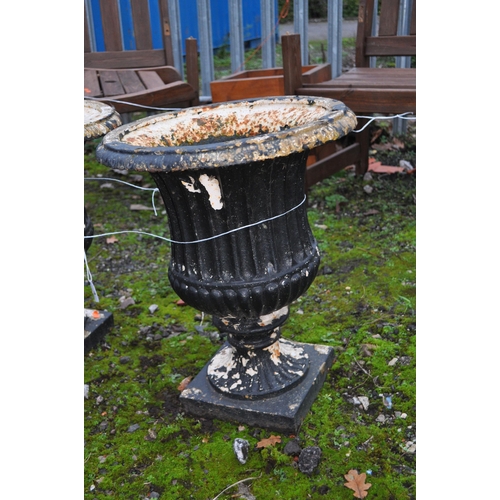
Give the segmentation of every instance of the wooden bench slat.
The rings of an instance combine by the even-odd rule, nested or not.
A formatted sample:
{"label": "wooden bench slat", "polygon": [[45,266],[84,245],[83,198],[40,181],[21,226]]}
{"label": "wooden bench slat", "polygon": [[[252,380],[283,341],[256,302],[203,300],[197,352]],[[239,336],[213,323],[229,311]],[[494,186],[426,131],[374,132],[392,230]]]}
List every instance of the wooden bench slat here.
{"label": "wooden bench slat", "polygon": [[96,70],[84,70],[84,95],[90,97],[99,97],[103,96],[103,94],[99,84],[98,76]]}
{"label": "wooden bench slat", "polygon": [[118,6],[117,4],[117,0],[100,0],[101,18],[107,22],[102,22],[103,26],[104,43],[107,51],[117,51],[122,50],[121,29],[119,19],[120,19]]}
{"label": "wooden bench slat", "polygon": [[87,16],[87,12],[85,12],[84,19],[84,52],[90,52],[91,49],[90,36],[89,26]]}
{"label": "wooden bench slat", "polygon": [[108,70],[104,70],[99,72],[99,76],[102,90],[103,90],[104,96],[109,97],[115,96],[126,93],[124,90],[119,77],[116,71]]}
{"label": "wooden bench slat", "polygon": [[103,68],[116,69],[139,68],[146,68],[165,65],[165,54],[163,50],[152,50],[150,51],[119,51],[93,52],[84,54],[84,66],[87,68]]}
{"label": "wooden bench slat", "polygon": [[329,88],[355,86],[367,88],[397,88],[399,87],[416,88],[416,69],[408,68],[354,68],[336,78],[313,84],[304,82],[303,87],[310,87],[311,89],[322,88]]}
{"label": "wooden bench slat", "polygon": [[411,36],[379,37],[370,37],[366,39],[365,48],[365,56],[411,56],[416,55],[416,36]]}
{"label": "wooden bench slat", "polygon": [[152,39],[148,3],[143,0],[131,0],[131,5],[134,22],[134,31],[136,47],[136,50],[143,50],[152,49]]}
{"label": "wooden bench slat", "polygon": [[396,114],[406,112],[416,112],[416,93],[414,89],[389,88],[370,88],[334,87],[326,88],[316,87],[313,94],[309,87],[296,89],[296,94],[301,95],[310,95],[321,96],[340,100],[357,114],[374,113],[389,113]]}
{"label": "wooden bench slat", "polygon": [[165,86],[165,84],[160,77],[155,71],[138,71],[138,74],[144,85],[147,89],[152,90],[160,88]]}
{"label": "wooden bench slat", "polygon": [[379,36],[393,36],[397,35],[397,31],[399,8],[400,0],[382,0],[380,8],[379,25]]}
{"label": "wooden bench slat", "polygon": [[145,86],[136,72],[131,70],[121,71],[117,72],[121,83],[126,93],[132,93],[139,92],[145,90]]}

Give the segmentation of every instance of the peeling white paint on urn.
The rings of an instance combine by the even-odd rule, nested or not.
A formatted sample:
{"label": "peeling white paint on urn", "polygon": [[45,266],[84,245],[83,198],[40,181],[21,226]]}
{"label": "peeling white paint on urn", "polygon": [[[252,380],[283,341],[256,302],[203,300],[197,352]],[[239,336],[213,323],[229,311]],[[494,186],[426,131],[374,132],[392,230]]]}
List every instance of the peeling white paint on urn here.
{"label": "peeling white paint on urn", "polygon": [[264,315],[259,318],[260,322],[258,323],[262,326],[265,326],[270,324],[275,320],[276,320],[280,318],[288,313],[288,306],[286,306],[282,308],[266,315]]}
{"label": "peeling white paint on urn", "polygon": [[206,174],[202,174],[199,178],[200,183],[204,186],[209,196],[209,200],[211,205],[214,210],[219,210],[223,208],[223,204],[221,200],[222,199],[222,195],[219,182],[217,178]]}
{"label": "peeling white paint on urn", "polygon": [[194,193],[201,193],[201,190],[194,187],[195,180],[194,178],[190,176],[189,179],[190,177],[191,182],[183,181],[181,181],[188,191]]}

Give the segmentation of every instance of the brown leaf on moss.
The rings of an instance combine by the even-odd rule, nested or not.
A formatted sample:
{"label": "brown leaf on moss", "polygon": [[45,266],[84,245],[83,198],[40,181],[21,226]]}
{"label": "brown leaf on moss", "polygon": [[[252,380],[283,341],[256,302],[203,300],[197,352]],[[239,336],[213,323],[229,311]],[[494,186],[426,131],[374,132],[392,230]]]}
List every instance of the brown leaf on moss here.
{"label": "brown leaf on moss", "polygon": [[277,443],[281,443],[281,437],[279,436],[272,435],[268,438],[265,438],[258,442],[256,446],[258,448],[264,448],[266,447],[273,446]]}
{"label": "brown leaf on moss", "polygon": [[365,483],[366,477],[366,473],[358,474],[357,470],[350,470],[344,477],[348,482],[344,484],[347,488],[351,488],[354,492],[353,496],[357,498],[361,499],[365,498],[368,494],[367,490],[371,487],[371,483]]}
{"label": "brown leaf on moss", "polygon": [[185,388],[186,389],[190,382],[192,378],[192,376],[188,376],[182,380],[177,389],[182,392]]}

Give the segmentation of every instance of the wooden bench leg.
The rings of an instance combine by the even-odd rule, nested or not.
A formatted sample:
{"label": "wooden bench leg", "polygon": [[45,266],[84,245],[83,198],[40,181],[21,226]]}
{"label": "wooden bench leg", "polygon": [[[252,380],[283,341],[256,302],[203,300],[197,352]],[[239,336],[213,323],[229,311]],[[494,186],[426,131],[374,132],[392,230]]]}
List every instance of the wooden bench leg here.
{"label": "wooden bench leg", "polygon": [[[370,130],[368,126],[362,131],[355,134],[356,138],[356,141],[359,145],[359,158],[355,165],[356,165],[355,171],[357,175],[363,175],[367,172],[369,160],[368,162],[370,139]],[[362,128],[368,121],[368,119],[362,118],[358,118],[358,130]]]}
{"label": "wooden bench leg", "polygon": [[282,45],[283,71],[284,81],[284,95],[296,95],[296,90],[302,86],[302,66],[300,48],[300,34],[286,34],[281,37]]}

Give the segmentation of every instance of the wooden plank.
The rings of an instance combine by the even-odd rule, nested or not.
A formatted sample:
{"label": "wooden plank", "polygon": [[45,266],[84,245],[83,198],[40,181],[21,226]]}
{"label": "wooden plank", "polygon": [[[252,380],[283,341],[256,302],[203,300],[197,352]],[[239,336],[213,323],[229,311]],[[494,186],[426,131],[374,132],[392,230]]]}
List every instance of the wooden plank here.
{"label": "wooden plank", "polygon": [[85,2],[84,21],[84,52],[91,52],[90,35],[88,22],[87,15],[87,7],[86,9],[87,4]]}
{"label": "wooden plank", "polygon": [[177,69],[171,66],[162,66],[158,67],[152,67],[148,69],[156,72],[160,77],[165,84],[174,82],[178,81],[182,81],[181,77]]}
{"label": "wooden plank", "polygon": [[170,25],[169,15],[168,10],[168,0],[159,0],[160,13],[160,17],[162,21],[163,47],[164,46],[166,64],[170,66],[175,66],[174,60],[172,43]]}
{"label": "wooden plank", "polygon": [[148,106],[164,108],[169,107],[183,107],[192,106],[193,101],[198,97],[190,85],[182,81],[172,83],[168,84],[159,89],[153,90],[148,90],[136,93],[113,96],[115,100],[127,101],[120,103],[112,103],[118,113],[130,112],[142,109],[132,104],[136,103],[144,106]]}
{"label": "wooden plank", "polygon": [[156,72],[147,70],[148,71],[139,71],[137,72],[144,85],[146,89],[151,90],[161,88],[165,86],[164,82],[162,80]]}
{"label": "wooden plank", "polygon": [[410,21],[410,30],[409,34],[412,35],[416,35],[416,0],[413,0],[412,5],[412,9]]}
{"label": "wooden plank", "polygon": [[360,147],[358,143],[355,143],[337,152],[310,165],[306,169],[306,189],[350,165],[354,164],[359,161],[359,151]]}
{"label": "wooden plank", "polygon": [[104,38],[104,42],[106,51],[118,51],[123,50],[121,39],[121,28],[119,22],[119,13],[117,4],[117,0],[100,0],[100,6]]}
{"label": "wooden plank", "polygon": [[369,67],[369,58],[364,54],[365,39],[371,35],[373,13],[374,11],[374,0],[360,0],[359,3],[357,32],[355,54],[355,65],[358,67]]}
{"label": "wooden plank", "polygon": [[284,82],[284,95],[295,95],[295,89],[299,88],[302,84],[302,70],[300,44],[300,34],[284,34],[282,38],[283,68]]}
{"label": "wooden plank", "polygon": [[160,49],[155,50],[133,51],[113,51],[84,53],[84,67],[89,68],[107,68],[111,69],[124,68],[145,68],[157,66],[163,66],[166,64],[164,51]]}
{"label": "wooden plank", "polygon": [[407,56],[416,55],[416,36],[394,36],[392,37],[370,37],[366,39],[365,50],[365,56]]}
{"label": "wooden plank", "polygon": [[249,78],[237,80],[218,80],[210,83],[212,98],[212,102],[222,102],[257,97],[267,97],[281,95],[285,95],[284,88],[284,81],[283,76],[269,76],[271,77]]}
{"label": "wooden plank", "polygon": [[103,96],[102,90],[101,90],[98,77],[97,70],[90,70],[86,69],[84,72],[84,95],[92,97],[99,97]]}
{"label": "wooden plank", "polygon": [[373,113],[392,113],[396,114],[406,112],[416,112],[416,89],[378,88],[367,89],[349,88],[322,88],[317,85],[311,93],[311,87],[300,88],[296,90],[296,94],[301,95],[312,95],[336,99],[341,101],[356,114]]}
{"label": "wooden plank", "polygon": [[123,71],[117,71],[118,76],[125,92],[127,93],[132,93],[139,92],[145,90],[145,86],[136,71],[130,70],[125,70]]}
{"label": "wooden plank", "polygon": [[99,75],[102,91],[103,89],[104,96],[109,97],[120,95],[125,93],[125,92],[121,83],[118,75],[116,71],[107,70],[99,71]]}
{"label": "wooden plank", "polygon": [[153,49],[152,40],[149,11],[148,2],[143,0],[130,0],[134,27],[134,31],[136,46],[136,50],[144,50]]}
{"label": "wooden plank", "polygon": [[187,79],[188,83],[192,86],[195,92],[199,95],[200,84],[199,71],[198,51],[197,44],[197,40],[192,37],[185,40],[186,52],[186,69]]}
{"label": "wooden plank", "polygon": [[313,66],[311,69],[307,70],[307,67],[303,67],[302,80],[304,84],[312,84],[321,82],[327,80],[331,79],[331,63],[321,64],[322,65]]}
{"label": "wooden plank", "polygon": [[397,31],[400,0],[381,0],[380,12],[379,21],[379,29],[378,36],[393,36],[397,35]]}
{"label": "wooden plank", "polygon": [[304,83],[303,87],[320,88],[351,87],[374,88],[403,88],[416,89],[416,69],[412,68],[353,68],[337,78],[313,84]]}

